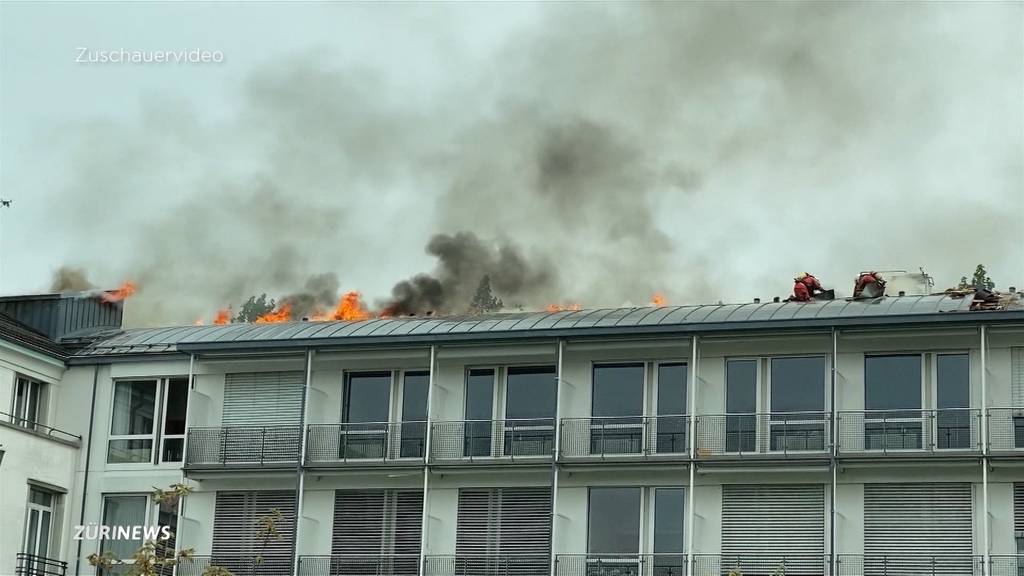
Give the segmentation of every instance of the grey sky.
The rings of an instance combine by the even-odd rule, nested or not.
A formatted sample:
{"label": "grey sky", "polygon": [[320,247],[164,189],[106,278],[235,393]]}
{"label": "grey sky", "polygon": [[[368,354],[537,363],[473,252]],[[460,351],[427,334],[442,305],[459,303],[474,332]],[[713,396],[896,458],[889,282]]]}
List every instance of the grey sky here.
{"label": "grey sky", "polygon": [[[983,261],[1001,286],[1024,283],[1024,3],[847,3],[625,4],[27,3],[4,2],[0,11],[0,195],[16,203],[0,215],[0,292],[45,291],[56,267],[82,266],[104,287],[134,277],[143,289],[128,311],[137,323],[188,322],[255,291],[280,295],[300,290],[310,275],[333,271],[344,289],[361,289],[371,303],[387,297],[393,283],[436,266],[423,249],[434,233],[473,232],[485,242],[512,243],[533,267],[556,270],[556,279],[504,299],[530,306],[557,299],[601,306],[644,301],[657,289],[677,304],[786,295],[792,273],[807,269],[846,293],[861,268],[926,268],[942,287]],[[221,50],[221,64],[75,64],[78,46],[96,50]]]}

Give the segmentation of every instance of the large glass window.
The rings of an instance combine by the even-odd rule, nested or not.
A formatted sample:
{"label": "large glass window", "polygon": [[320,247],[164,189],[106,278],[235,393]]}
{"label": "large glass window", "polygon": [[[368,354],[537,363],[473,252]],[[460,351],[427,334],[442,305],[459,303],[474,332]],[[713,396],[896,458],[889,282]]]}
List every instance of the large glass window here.
{"label": "large glass window", "polygon": [[[120,527],[128,528],[130,534],[132,526],[147,526],[148,496],[143,495],[104,496],[103,520],[102,524],[111,528],[114,536],[121,536],[115,528]],[[142,539],[132,540],[129,535],[128,539],[113,537],[101,541],[101,552],[110,552],[117,557],[124,559],[130,558],[142,543]]]}
{"label": "large glass window", "polygon": [[972,447],[972,426],[973,416],[970,410],[970,389],[969,358],[967,354],[941,354],[936,357],[936,437],[937,447],[941,449],[966,449]]}
{"label": "large glass window", "polygon": [[654,538],[653,542],[654,560],[654,576],[678,576],[682,574],[685,566],[684,543],[683,535],[684,529],[684,505],[685,501],[683,488],[655,488],[654,493]]}
{"label": "large glass window", "polygon": [[26,428],[35,429],[36,424],[40,422],[40,414],[44,411],[41,407],[44,398],[43,383],[23,377],[17,377],[14,404],[13,423]]}
{"label": "large glass window", "polygon": [[641,489],[637,487],[597,487],[589,489],[588,532],[588,554],[637,554],[639,550]]}
{"label": "large glass window", "polygon": [[556,404],[557,384],[556,370],[552,365],[539,367],[508,367],[506,380],[504,440],[503,445],[505,455],[543,455],[552,453],[554,444],[554,420]]}
{"label": "large glass window", "polygon": [[656,453],[685,453],[688,449],[687,436],[688,432],[687,413],[687,388],[688,372],[687,365],[683,363],[666,363],[657,365],[657,417],[655,421],[656,435]]}
{"label": "large glass window", "polygon": [[771,450],[792,451],[823,451],[827,447],[825,417],[825,357],[813,357],[771,358],[770,387],[770,434]]}
{"label": "large glass window", "polygon": [[340,458],[384,458],[387,453],[388,439],[388,427],[392,378],[392,372],[345,373],[342,420],[344,424],[340,444]]}
{"label": "large glass window", "polygon": [[183,459],[188,393],[188,378],[174,378],[167,381],[164,404],[161,458],[161,462],[179,462]]}
{"label": "large glass window", "polygon": [[487,456],[491,454],[492,436],[493,401],[495,377],[494,369],[471,369],[467,372],[466,381],[465,425],[464,434],[464,456]]}
{"label": "large glass window", "polygon": [[[25,553],[43,560],[50,558],[50,548],[55,507],[59,496],[48,491],[34,487],[30,487],[23,543],[22,549]],[[37,570],[40,574],[44,574],[49,568],[45,562],[38,562],[34,559],[29,559],[29,568]]]}
{"label": "large glass window", "polygon": [[756,360],[727,360],[726,365],[726,452],[753,452],[756,446],[757,376],[757,368],[758,364]]}
{"label": "large glass window", "polygon": [[110,440],[107,461],[111,463],[139,463],[152,461],[152,454],[157,394],[157,380],[152,380],[115,381]]}
{"label": "large glass window", "polygon": [[908,355],[865,356],[865,411],[864,423],[865,437],[865,448],[871,450],[888,449],[922,449],[923,431],[921,406],[922,380],[922,358],[920,354]]}
{"label": "large glass window", "polygon": [[425,445],[428,391],[429,385],[429,372],[406,372],[404,376],[402,400],[402,421],[401,446],[400,453],[401,457],[422,457],[425,452]]}
{"label": "large glass window", "polygon": [[611,365],[594,365],[593,372],[592,417],[590,428],[590,454],[625,454],[640,453],[643,449],[644,364],[613,364]]}

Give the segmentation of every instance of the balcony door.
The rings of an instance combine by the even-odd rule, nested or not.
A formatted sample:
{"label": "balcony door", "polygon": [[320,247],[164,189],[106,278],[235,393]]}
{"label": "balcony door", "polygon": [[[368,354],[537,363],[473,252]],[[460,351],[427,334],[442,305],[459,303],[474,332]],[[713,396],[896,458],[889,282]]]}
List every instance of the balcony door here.
{"label": "balcony door", "polygon": [[922,356],[918,354],[904,355],[865,356],[865,391],[864,444],[866,450],[921,450],[925,444],[924,414],[922,410],[923,397],[922,374]]}
{"label": "balcony door", "polygon": [[351,459],[384,459],[388,454],[388,428],[392,382],[392,371],[380,371],[378,372],[346,372],[343,391],[342,426],[339,448],[339,456],[342,460]]}
{"label": "balcony door", "polygon": [[727,360],[726,365],[726,399],[725,452],[730,453],[755,452],[757,443],[757,417],[758,361],[753,359]]}
{"label": "balcony door", "polygon": [[403,374],[401,418],[402,422],[401,429],[399,456],[403,458],[419,458],[425,455],[426,428],[428,395],[430,376],[429,372],[423,371],[410,371]]}
{"label": "balcony door", "polygon": [[969,449],[978,445],[976,436],[973,432],[975,417],[970,408],[970,375],[968,354],[940,354],[935,357],[936,395],[935,441],[937,449]]}
{"label": "balcony door", "polygon": [[684,488],[677,487],[653,488],[654,500],[653,558],[653,576],[682,576],[685,572],[686,560],[684,538],[685,508],[685,493]]}
{"label": "balcony door", "polygon": [[639,557],[641,514],[641,487],[593,487],[589,489],[588,514],[587,556],[585,562],[585,571],[573,566],[571,574],[585,574],[589,576],[612,574],[619,576],[638,576],[642,575]]}
{"label": "balcony door", "polygon": [[27,559],[26,565],[30,567],[30,574],[32,569],[38,569],[40,574],[44,573],[49,569],[45,564],[45,560],[49,558],[55,502],[57,495],[31,486],[29,497],[25,527],[24,540],[22,550],[33,558]]}
{"label": "balcony door", "polygon": [[690,446],[687,440],[689,429],[687,410],[688,365],[684,363],[663,363],[657,365],[656,376],[656,395],[655,442],[654,449],[657,454],[679,454],[687,452]]}
{"label": "balcony door", "polygon": [[465,423],[463,431],[463,455],[467,457],[481,457],[492,456],[492,433],[494,406],[495,370],[491,368],[469,369],[466,376],[466,395],[464,411]]}
{"label": "balcony door", "polygon": [[590,454],[603,455],[640,454],[645,449],[644,418],[645,365],[641,362],[632,364],[602,364],[593,366],[592,417],[590,427]]}
{"label": "balcony door", "polygon": [[506,375],[505,398],[505,422],[501,429],[503,454],[507,456],[539,456],[552,454],[554,447],[554,423],[557,389],[557,374],[554,366],[538,366],[536,367],[508,367]]}
{"label": "balcony door", "polygon": [[826,363],[824,356],[809,357],[777,357],[770,360],[770,392],[769,439],[771,451],[825,451],[828,447],[825,414],[825,385]]}

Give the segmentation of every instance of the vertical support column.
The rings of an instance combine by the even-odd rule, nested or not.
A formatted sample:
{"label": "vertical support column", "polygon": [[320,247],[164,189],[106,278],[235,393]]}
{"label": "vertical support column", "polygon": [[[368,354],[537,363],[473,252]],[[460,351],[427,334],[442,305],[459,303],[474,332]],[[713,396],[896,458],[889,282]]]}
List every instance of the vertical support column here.
{"label": "vertical support column", "polygon": [[427,538],[428,534],[428,510],[429,500],[428,496],[429,480],[429,465],[432,431],[431,421],[433,393],[435,387],[436,369],[436,345],[431,345],[429,349],[429,363],[426,420],[425,425],[426,429],[425,433],[423,479],[423,506],[421,520],[421,536],[418,569],[418,575],[423,576],[425,569]]}
{"label": "vertical support column", "polygon": [[306,416],[308,405],[309,391],[311,384],[312,363],[315,350],[309,349],[306,353],[305,381],[302,396],[302,408],[299,427],[300,441],[300,449],[296,468],[297,478],[295,533],[295,541],[293,549],[293,573],[298,576],[300,557],[298,551],[298,547],[301,541],[301,529],[303,514],[304,488],[304,464],[307,446],[307,436],[305,428]]}
{"label": "vertical support column", "polygon": [[556,354],[556,400],[554,428],[554,447],[552,457],[552,484],[551,507],[551,527],[550,574],[554,576],[556,569],[556,543],[557,525],[558,467],[558,459],[560,452],[561,424],[562,380],[564,343],[563,339],[558,339]]}
{"label": "vertical support column", "polygon": [[686,548],[687,556],[687,574],[694,575],[694,552],[695,514],[695,497],[696,439],[697,386],[698,380],[698,336],[694,333],[691,337],[691,351],[688,369],[689,385],[688,413],[690,417],[689,426],[689,474],[687,516],[687,544]]}
{"label": "vertical support column", "polygon": [[980,428],[982,453],[981,463],[982,467],[982,490],[983,512],[983,524],[982,529],[984,573],[988,574],[990,570],[990,521],[989,517],[990,511],[988,477],[989,462],[988,457],[989,453],[987,411],[987,333],[985,325],[980,325],[980,363],[981,379],[980,383],[981,393],[981,424]]}
{"label": "vertical support column", "polygon": [[829,569],[829,574],[834,576],[836,572],[836,520],[837,510],[836,503],[838,480],[838,469],[837,465],[838,447],[837,375],[838,331],[834,326],[831,331],[830,387],[831,391],[830,398],[830,429],[831,435],[830,462],[831,476],[830,515]]}
{"label": "vertical support column", "polygon": [[[186,481],[185,470],[188,454],[188,437],[190,425],[190,418],[192,407],[192,392],[194,388],[194,380],[195,354],[190,354],[187,383],[188,388],[187,393],[183,449],[182,466],[180,478],[180,482],[183,486]],[[185,503],[187,498],[178,500],[178,508],[176,520],[176,527],[175,541],[180,549],[181,540],[180,537],[182,532],[183,524]],[[177,563],[172,568],[172,576],[176,576],[177,572]]]}

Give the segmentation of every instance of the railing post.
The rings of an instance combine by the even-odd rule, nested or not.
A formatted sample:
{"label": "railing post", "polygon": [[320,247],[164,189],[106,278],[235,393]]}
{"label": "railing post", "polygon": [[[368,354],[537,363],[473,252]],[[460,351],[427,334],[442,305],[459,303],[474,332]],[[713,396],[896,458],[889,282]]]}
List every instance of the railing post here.
{"label": "railing post", "polygon": [[264,460],[265,453],[266,431],[267,427],[265,425],[261,429],[261,442],[259,462],[262,467]]}

